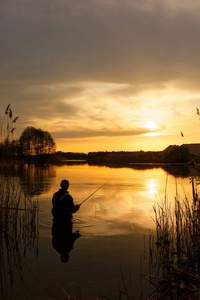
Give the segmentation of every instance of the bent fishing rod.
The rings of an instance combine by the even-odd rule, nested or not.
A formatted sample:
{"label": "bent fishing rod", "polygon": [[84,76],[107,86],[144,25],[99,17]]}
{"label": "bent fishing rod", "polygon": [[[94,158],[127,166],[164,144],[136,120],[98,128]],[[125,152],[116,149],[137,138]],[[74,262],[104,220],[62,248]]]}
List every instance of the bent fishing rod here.
{"label": "bent fishing rod", "polygon": [[104,187],[102,186],[104,186],[114,177],[111,178],[97,189],[85,199],[79,204],[80,206],[85,202],[98,191],[102,188]]}

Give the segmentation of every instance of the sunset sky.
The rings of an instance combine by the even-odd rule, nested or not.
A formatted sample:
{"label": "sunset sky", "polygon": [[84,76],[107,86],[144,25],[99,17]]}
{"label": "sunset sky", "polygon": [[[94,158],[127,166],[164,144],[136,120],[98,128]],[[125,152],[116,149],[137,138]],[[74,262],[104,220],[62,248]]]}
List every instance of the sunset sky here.
{"label": "sunset sky", "polygon": [[[200,143],[200,121],[196,113],[196,107],[200,107],[200,1],[196,0],[41,0],[2,0],[0,6],[0,33],[1,37],[0,58],[0,112],[2,116],[6,107],[10,103],[15,116],[19,116],[15,137],[16,139],[27,126],[33,126],[50,132],[57,144],[57,150],[81,152],[98,151],[113,151],[162,150],[171,144]],[[184,139],[180,133],[184,133]]]}

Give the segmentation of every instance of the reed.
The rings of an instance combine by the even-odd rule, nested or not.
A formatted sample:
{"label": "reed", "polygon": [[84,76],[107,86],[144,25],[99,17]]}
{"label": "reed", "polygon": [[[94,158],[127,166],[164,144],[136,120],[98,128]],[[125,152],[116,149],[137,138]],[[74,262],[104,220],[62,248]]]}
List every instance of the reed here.
{"label": "reed", "polygon": [[191,177],[191,182],[193,198],[191,202],[187,197],[180,199],[177,191],[174,201],[174,207],[169,203],[166,196],[162,204],[157,204],[153,206],[155,218],[156,230],[156,235],[150,234],[149,237],[149,275],[145,277],[154,285],[156,289],[149,299],[199,299],[200,285],[200,200],[197,193],[198,177]]}
{"label": "reed", "polygon": [[13,135],[15,130],[16,129],[15,124],[19,117],[14,117],[13,114],[10,104],[9,103],[2,117],[0,114],[0,144],[1,160],[3,161],[5,160],[11,162],[11,161],[13,158],[15,143],[13,139]]}
{"label": "reed", "polygon": [[[21,278],[22,274],[23,259],[26,254],[27,250],[36,249],[36,256],[38,253],[38,236],[39,232],[38,225],[38,212],[39,210],[38,199],[33,199],[23,190],[18,177],[12,176],[13,158],[13,133],[15,129],[14,124],[17,121],[18,117],[14,118],[10,105],[8,105],[2,118],[0,118],[1,160],[2,162],[0,166],[0,299],[15,299],[14,288],[13,288],[16,271]],[[5,175],[4,168],[8,170]]]}

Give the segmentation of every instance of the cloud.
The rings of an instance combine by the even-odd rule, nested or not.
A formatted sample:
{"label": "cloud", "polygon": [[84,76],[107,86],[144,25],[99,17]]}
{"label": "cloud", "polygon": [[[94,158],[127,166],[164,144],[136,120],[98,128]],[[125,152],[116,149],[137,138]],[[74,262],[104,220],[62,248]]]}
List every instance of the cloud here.
{"label": "cloud", "polygon": [[1,82],[54,82],[94,81],[143,84],[156,83],[160,84],[177,79],[191,81],[194,77],[198,78],[198,72],[200,65],[200,43],[199,39],[200,21],[194,11],[200,6],[193,1],[189,5],[186,0],[182,6],[176,1],[128,1],[97,1],[91,0],[83,1],[64,1],[60,0],[55,3],[45,0],[41,1],[12,1],[4,2],[1,17],[1,26],[2,46],[0,51],[3,58],[1,62]]}
{"label": "cloud", "polygon": [[74,139],[93,137],[108,137],[127,136],[131,136],[140,135],[148,132],[150,132],[145,129],[127,130],[117,130],[119,131],[113,130],[104,129],[96,130],[92,130],[88,128],[82,128],[79,130],[65,130],[58,132],[54,132],[54,134],[55,138]]}
{"label": "cloud", "polygon": [[148,121],[153,121],[164,130],[172,132],[172,127],[179,131],[180,122],[184,121],[184,131],[194,106],[198,108],[199,98],[200,38],[199,40],[200,22],[198,12],[200,8],[198,1],[158,0],[87,0],[83,1],[79,0],[36,1],[30,0],[8,0],[1,3],[0,20],[1,45],[0,52],[0,103],[3,110],[10,102],[15,115],[20,117],[17,126],[18,135],[25,126],[30,125],[44,129],[46,128],[57,137],[73,139],[100,137],[134,136],[147,133],[142,126]]}
{"label": "cloud", "polygon": [[80,95],[83,89],[83,88],[78,85],[77,86],[71,85],[64,85],[57,84],[53,85],[33,84],[34,85],[28,84],[14,84],[10,86],[8,85],[0,85],[1,109],[1,115],[3,114],[6,107],[10,102],[13,112],[14,116],[19,116],[19,120],[17,122],[17,126],[15,134],[15,138],[18,138],[22,131],[28,126],[34,126],[38,128],[47,129],[52,132],[52,127],[57,127],[60,121],[61,125],[64,120],[68,120],[68,124],[70,119],[77,118],[80,107],[73,99]]}

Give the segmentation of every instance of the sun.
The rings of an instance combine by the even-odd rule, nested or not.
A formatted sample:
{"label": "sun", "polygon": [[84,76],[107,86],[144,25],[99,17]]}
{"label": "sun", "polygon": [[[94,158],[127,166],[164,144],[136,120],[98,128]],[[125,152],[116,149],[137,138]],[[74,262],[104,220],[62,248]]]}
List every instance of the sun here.
{"label": "sun", "polygon": [[150,121],[149,122],[145,124],[145,127],[149,129],[151,131],[153,131],[159,127],[154,123],[155,122]]}

